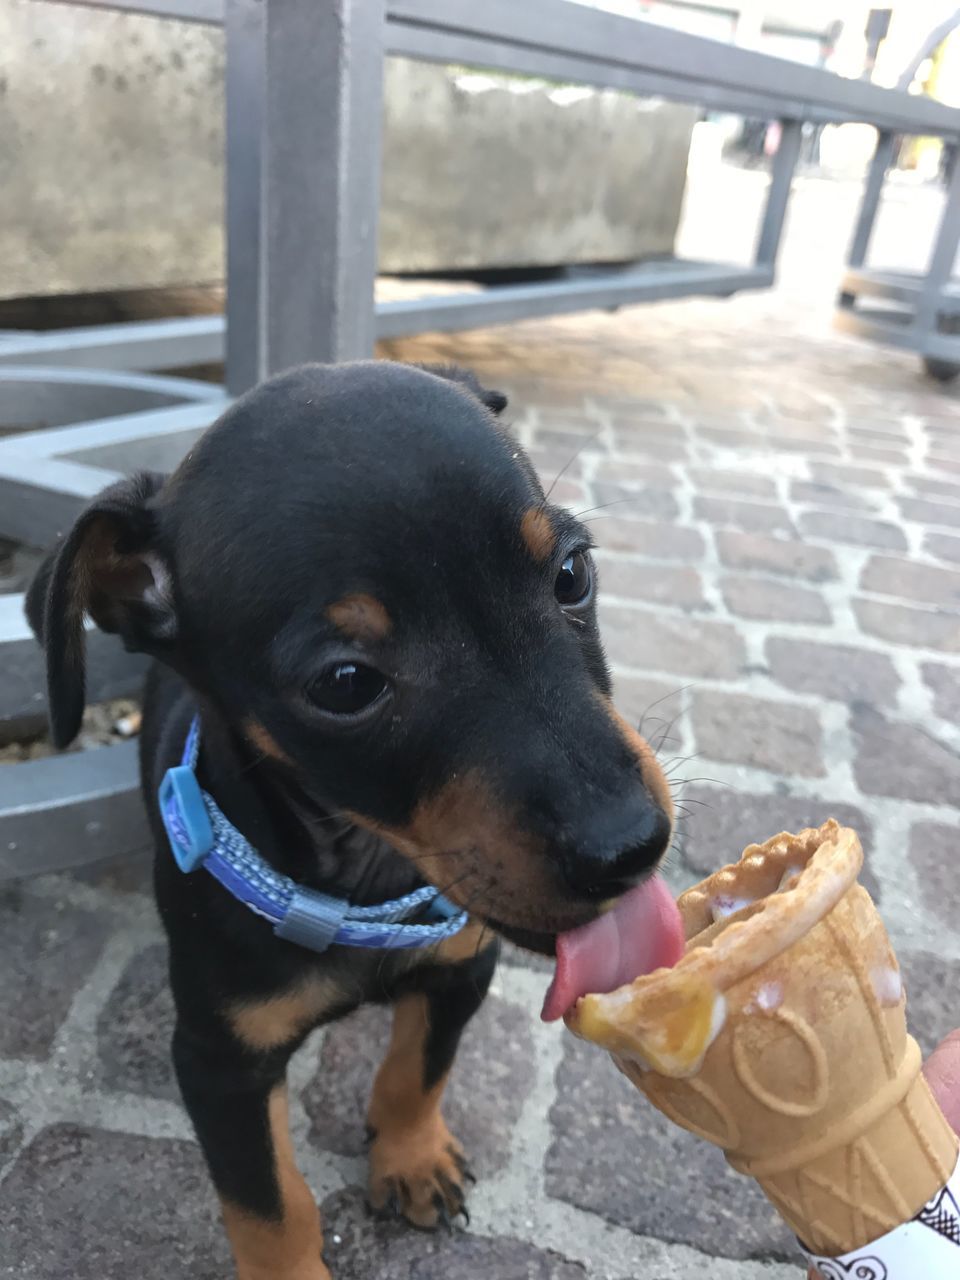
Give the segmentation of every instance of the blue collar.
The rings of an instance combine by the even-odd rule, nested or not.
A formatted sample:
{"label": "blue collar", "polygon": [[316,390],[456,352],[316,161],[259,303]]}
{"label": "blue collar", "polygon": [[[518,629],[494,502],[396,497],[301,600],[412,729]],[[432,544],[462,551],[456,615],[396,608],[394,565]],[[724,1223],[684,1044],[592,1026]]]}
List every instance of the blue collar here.
{"label": "blue collar", "polygon": [[[469,918],[429,885],[389,902],[361,907],[301,885],[275,871],[223,814],[211,796],[200,788],[195,772],[200,748],[200,717],[193,718],[180,766],[168,769],[159,790],[160,812],[178,867],[189,874],[202,865],[237,899],[271,923],[277,936],[320,953],[335,945],[369,948],[412,948],[429,946],[461,931]],[[424,922],[415,924],[401,923],[403,919],[419,909]]]}

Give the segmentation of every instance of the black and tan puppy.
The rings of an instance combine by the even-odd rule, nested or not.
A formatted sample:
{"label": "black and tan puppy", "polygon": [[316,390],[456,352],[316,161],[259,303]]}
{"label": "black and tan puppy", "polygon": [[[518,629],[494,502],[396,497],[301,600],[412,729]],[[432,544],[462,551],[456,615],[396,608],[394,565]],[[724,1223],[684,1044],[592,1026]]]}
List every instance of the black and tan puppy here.
{"label": "black and tan puppy", "polygon": [[[286,1121],[285,1074],[289,1058],[311,1029],[372,1000],[394,1004],[394,1036],[370,1098],[370,1201],[427,1228],[463,1209],[466,1161],[440,1114],[441,1097],[462,1030],[482,1001],[495,963],[497,934],[552,955],[559,935],[583,925],[648,876],[668,846],[672,811],[667,787],[647,745],[615,715],[595,617],[593,571],[585,527],[547,501],[529,462],[496,417],[506,402],[462,372],[366,362],[292,370],[245,395],[203,436],[171,478],[143,474],[106,491],[82,515],[38,576],[27,599],[30,621],[46,648],[53,733],[60,746],[77,734],[84,703],[83,616],[157,660],[148,681],[142,741],[142,783],[156,837],[156,894],[170,946],[170,974],[178,1016],[172,1051],[183,1096],[209,1164],[242,1280],[319,1280],[326,1276],[317,1208],[294,1162]],[[379,903],[427,883],[471,914],[468,927],[435,947],[395,952],[334,947],[321,955],[281,938],[206,871],[180,872],[158,814],[157,791],[167,768],[179,763],[192,716],[203,723],[198,778],[226,816],[272,866],[296,881],[358,904]]]}

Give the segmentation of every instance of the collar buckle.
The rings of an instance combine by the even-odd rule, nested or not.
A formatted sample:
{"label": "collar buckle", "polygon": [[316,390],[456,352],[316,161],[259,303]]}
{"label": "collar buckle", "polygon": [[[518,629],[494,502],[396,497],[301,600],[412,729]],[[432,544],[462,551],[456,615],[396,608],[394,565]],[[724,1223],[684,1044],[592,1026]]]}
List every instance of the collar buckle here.
{"label": "collar buckle", "polygon": [[168,769],[159,789],[159,806],[161,817],[169,839],[174,857],[181,871],[189,873],[200,867],[214,846],[214,833],[194,771],[187,764]]}

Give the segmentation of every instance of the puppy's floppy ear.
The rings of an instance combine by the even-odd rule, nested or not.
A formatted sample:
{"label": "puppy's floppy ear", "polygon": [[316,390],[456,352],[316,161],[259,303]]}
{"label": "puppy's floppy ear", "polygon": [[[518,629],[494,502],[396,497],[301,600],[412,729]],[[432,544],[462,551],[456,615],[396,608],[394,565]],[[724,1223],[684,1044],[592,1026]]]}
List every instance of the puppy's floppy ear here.
{"label": "puppy's floppy ear", "polygon": [[434,375],[462,385],[474,395],[489,409],[498,416],[507,406],[508,398],[501,392],[484,388],[472,372],[453,365],[443,365],[426,363],[416,366]]}
{"label": "puppy's floppy ear", "polygon": [[126,649],[157,654],[172,647],[177,631],[170,570],[156,548],[156,518],[150,502],[162,486],[165,477],[144,473],[105,489],[80,516],[69,534],[40,568],[26,596],[26,611],[31,627],[45,649],[52,742],[59,748],[67,745],[79,731],[85,702],[85,662],[84,619],[88,613],[102,630],[121,634]]}

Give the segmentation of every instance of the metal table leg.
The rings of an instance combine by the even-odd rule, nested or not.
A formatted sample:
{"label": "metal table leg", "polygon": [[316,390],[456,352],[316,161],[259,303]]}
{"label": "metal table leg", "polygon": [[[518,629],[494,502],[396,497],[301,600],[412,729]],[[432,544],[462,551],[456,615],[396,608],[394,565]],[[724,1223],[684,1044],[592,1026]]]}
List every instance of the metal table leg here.
{"label": "metal table leg", "polygon": [[799,157],[802,138],[802,122],[798,120],[783,120],[780,143],[773,161],[771,182],[768,192],[765,210],[759,233],[755,257],[757,266],[775,267],[779,251],[786,212],[797,162]]}
{"label": "metal table leg", "polygon": [[[849,267],[858,268],[864,265],[875,224],[887,172],[893,159],[896,135],[889,131],[881,131],[878,135],[876,146],[868,172],[857,220],[848,254]],[[841,292],[838,301],[841,306],[852,307],[856,296],[848,292]]]}
{"label": "metal table leg", "polygon": [[[960,244],[960,165],[956,165],[949,185],[936,239],[922,287],[914,321],[918,347],[924,353],[927,349],[927,343],[938,332],[960,332],[956,317],[940,318],[943,287],[949,283]],[[949,381],[960,375],[960,363],[924,354],[924,367],[930,375],[940,381]]]}

